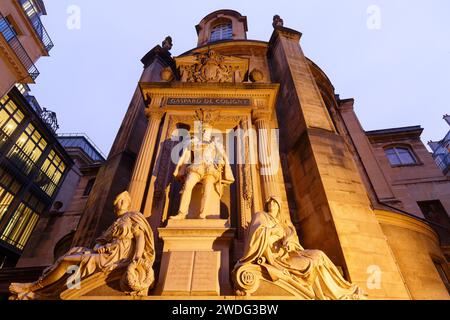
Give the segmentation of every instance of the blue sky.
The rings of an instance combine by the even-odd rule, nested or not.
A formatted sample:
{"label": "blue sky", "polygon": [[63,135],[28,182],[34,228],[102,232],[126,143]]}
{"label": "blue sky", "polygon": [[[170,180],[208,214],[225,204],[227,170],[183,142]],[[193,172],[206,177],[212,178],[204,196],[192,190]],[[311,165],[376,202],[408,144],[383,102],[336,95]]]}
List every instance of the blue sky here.
{"label": "blue sky", "polygon": [[[84,132],[89,135],[104,153],[108,153],[128,106],[142,71],[141,58],[168,35],[173,37],[174,46],[171,52],[175,56],[196,46],[195,25],[208,13],[222,8],[233,9],[248,17],[248,39],[268,41],[272,32],[272,16],[278,13],[284,20],[284,26],[303,32],[301,43],[306,55],[320,66],[327,74],[342,98],[356,98],[355,109],[364,128],[369,130],[421,124],[425,129],[422,137],[424,141],[441,139],[449,129],[442,116],[450,111],[448,96],[450,81],[450,0],[345,0],[337,1],[314,0],[292,1],[281,0],[197,1],[175,0],[169,1],[133,0],[124,1],[101,0],[45,0],[48,14],[43,21],[55,44],[50,57],[41,58],[37,64],[41,74],[31,89],[41,105],[57,112],[60,125],[60,133]],[[66,11],[73,4],[81,9],[81,29],[69,29],[66,24],[71,15]],[[372,4],[380,11],[379,29],[369,29],[366,22],[373,17],[373,11],[366,12]]]}

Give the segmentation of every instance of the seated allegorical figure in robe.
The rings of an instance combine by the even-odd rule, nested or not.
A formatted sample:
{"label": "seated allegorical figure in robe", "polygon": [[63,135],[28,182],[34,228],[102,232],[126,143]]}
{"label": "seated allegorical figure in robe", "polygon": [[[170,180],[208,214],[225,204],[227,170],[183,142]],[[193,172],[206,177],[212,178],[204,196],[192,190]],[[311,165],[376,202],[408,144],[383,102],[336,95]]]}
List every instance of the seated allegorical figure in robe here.
{"label": "seated allegorical figure in robe", "polygon": [[80,280],[99,272],[107,273],[120,268],[125,268],[121,283],[127,293],[134,295],[146,295],[154,280],[153,264],[155,257],[153,231],[145,218],[140,212],[129,212],[131,200],[127,191],[117,197],[114,203],[115,211],[118,218],[97,240],[93,249],[80,247],[73,248],[57,260],[55,264],[46,269],[37,281],[30,283],[12,283],[9,288],[13,299],[39,299],[39,292],[53,285],[66,276],[69,270],[76,266],[78,271],[76,275]]}
{"label": "seated allegorical figure in robe", "polygon": [[364,299],[365,295],[359,287],[350,283],[344,279],[337,268],[329,258],[321,250],[306,250],[300,245],[295,228],[289,220],[282,217],[280,201],[276,197],[272,197],[266,201],[266,210],[255,214],[249,228],[249,237],[246,245],[244,257],[238,261],[235,270],[245,265],[252,264],[267,266],[266,270],[269,274],[275,270],[278,278],[282,275],[288,279],[290,284],[300,291],[304,297],[321,300]]}

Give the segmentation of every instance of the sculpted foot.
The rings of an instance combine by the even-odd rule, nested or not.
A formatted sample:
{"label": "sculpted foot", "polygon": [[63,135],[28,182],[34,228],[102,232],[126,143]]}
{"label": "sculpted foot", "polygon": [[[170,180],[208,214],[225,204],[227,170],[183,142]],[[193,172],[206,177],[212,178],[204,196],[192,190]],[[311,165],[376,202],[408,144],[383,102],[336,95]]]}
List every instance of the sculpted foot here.
{"label": "sculpted foot", "polygon": [[201,213],[199,216],[200,219],[206,219],[207,215],[205,213]]}
{"label": "sculpted foot", "polygon": [[30,292],[34,284],[35,283],[12,283],[9,287],[10,292],[15,294],[19,294],[27,292]]}
{"label": "sculpted foot", "polygon": [[188,214],[181,213],[179,213],[175,216],[170,217],[171,220],[182,220],[186,219],[187,215]]}

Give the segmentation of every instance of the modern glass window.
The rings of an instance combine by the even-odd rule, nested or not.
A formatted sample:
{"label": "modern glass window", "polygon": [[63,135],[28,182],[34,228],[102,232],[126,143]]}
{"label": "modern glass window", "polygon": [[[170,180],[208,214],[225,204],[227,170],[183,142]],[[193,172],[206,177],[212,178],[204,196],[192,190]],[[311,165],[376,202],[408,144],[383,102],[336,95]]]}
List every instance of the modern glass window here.
{"label": "modern glass window", "polygon": [[19,250],[23,250],[27,242],[39,219],[40,214],[41,214],[46,206],[35,197],[30,194],[28,194],[20,204],[9,221],[6,227],[2,233],[0,239],[14,246]]}
{"label": "modern glass window", "polygon": [[15,103],[14,103],[7,95],[0,99],[0,146],[2,146],[8,139],[17,128],[20,123],[24,120],[24,114],[20,111]]}
{"label": "modern glass window", "polygon": [[47,142],[32,124],[29,124],[25,131],[22,134],[16,142],[15,146],[12,149],[8,154],[8,156],[13,162],[16,166],[26,174],[29,174],[41,156],[47,146]]}
{"label": "modern glass window", "polygon": [[2,219],[9,207],[11,203],[14,198],[15,197],[1,186],[0,187],[0,220]]}
{"label": "modern glass window", "polygon": [[0,221],[4,216],[13,200],[16,194],[19,192],[21,185],[16,181],[8,174],[4,170],[0,169]]}
{"label": "modern glass window", "polygon": [[231,21],[226,23],[222,23],[213,27],[212,31],[211,32],[210,42],[213,42],[223,40],[227,40],[232,39],[232,25]]}
{"label": "modern glass window", "polygon": [[391,165],[393,166],[410,165],[417,164],[417,161],[412,152],[410,148],[406,147],[392,147],[385,150],[385,153]]}
{"label": "modern glass window", "polygon": [[62,177],[66,169],[66,165],[53,149],[51,150],[47,158],[42,165],[40,173],[37,177],[36,182],[44,192],[51,197],[53,196],[58,187]]}

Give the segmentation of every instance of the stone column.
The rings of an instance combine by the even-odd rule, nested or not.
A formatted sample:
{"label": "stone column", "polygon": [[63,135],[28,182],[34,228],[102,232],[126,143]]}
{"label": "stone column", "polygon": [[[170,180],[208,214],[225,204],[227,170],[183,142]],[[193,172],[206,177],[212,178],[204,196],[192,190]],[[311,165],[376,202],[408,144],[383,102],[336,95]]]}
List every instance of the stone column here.
{"label": "stone column", "polygon": [[146,109],[146,115],[148,119],[148,123],[144,138],[136,161],[131,181],[129,187],[129,191],[132,201],[131,210],[136,211],[140,211],[147,181],[149,175],[153,152],[154,152],[156,141],[161,120],[165,112]]}
{"label": "stone column", "polygon": [[277,182],[277,176],[280,169],[278,153],[278,144],[271,140],[277,135],[273,135],[272,129],[273,129],[270,118],[270,115],[266,113],[253,113],[253,119],[258,131],[258,159],[260,178],[261,176],[263,203],[271,196],[279,197],[279,192]]}

